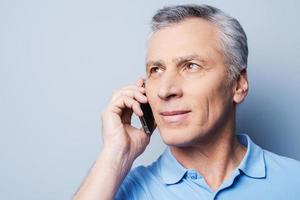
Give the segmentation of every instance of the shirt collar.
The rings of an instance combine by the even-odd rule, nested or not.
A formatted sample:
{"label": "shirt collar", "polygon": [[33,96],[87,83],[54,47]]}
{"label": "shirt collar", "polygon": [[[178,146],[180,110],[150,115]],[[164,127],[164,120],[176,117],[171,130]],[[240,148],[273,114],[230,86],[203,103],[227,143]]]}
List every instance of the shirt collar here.
{"label": "shirt collar", "polygon": [[[264,178],[266,174],[264,157],[263,150],[259,146],[252,142],[251,138],[246,134],[237,134],[238,139],[241,144],[247,147],[247,151],[238,168],[242,171],[248,176],[254,178]],[[158,169],[161,177],[166,184],[174,184],[180,181],[188,170],[180,164],[172,154],[168,146],[158,160]]]}
{"label": "shirt collar", "polygon": [[159,158],[158,163],[159,171],[161,176],[163,180],[166,184],[174,184],[180,181],[186,173],[187,169],[182,166],[176,159],[172,154],[169,147],[167,147],[161,157]]}
{"label": "shirt collar", "polygon": [[264,154],[262,148],[255,144],[247,134],[238,134],[237,136],[240,143],[246,147],[247,147],[247,151],[243,159],[238,167],[238,169],[239,169],[244,172],[247,176],[254,178],[265,178],[266,176],[266,167],[264,158]]}

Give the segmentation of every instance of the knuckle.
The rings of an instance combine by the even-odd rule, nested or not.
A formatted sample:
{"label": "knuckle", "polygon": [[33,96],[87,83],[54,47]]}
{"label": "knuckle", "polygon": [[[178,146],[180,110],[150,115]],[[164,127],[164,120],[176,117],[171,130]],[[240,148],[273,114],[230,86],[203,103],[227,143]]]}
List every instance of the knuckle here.
{"label": "knuckle", "polygon": [[134,103],[135,103],[133,99],[129,98],[128,99],[128,104],[131,106],[129,107],[133,107]]}

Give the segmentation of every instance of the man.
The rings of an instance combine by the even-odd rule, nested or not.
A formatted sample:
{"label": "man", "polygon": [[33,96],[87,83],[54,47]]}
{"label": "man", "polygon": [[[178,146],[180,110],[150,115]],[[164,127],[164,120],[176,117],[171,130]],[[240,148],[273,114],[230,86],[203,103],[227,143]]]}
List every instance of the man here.
{"label": "man", "polygon": [[[102,115],[103,148],[89,175],[77,193],[74,199],[220,199],[228,200],[237,199],[299,199],[300,175],[300,162],[295,160],[277,155],[259,147],[245,134],[235,136],[236,106],[244,100],[248,91],[248,83],[246,70],[248,52],[246,35],[238,21],[216,8],[205,5],[183,5],[179,6],[166,7],[158,11],[153,18],[152,25],[152,33],[149,41],[146,59],[146,80],[140,79],[133,85],[125,87],[115,92],[109,104]],[[140,104],[146,102],[150,104],[162,139],[168,146],[159,159],[149,166],[139,166],[129,172],[133,162],[144,150],[150,139],[142,130],[131,126],[130,121],[133,112],[139,116],[143,115]],[[145,80],[145,88],[141,87]]]}

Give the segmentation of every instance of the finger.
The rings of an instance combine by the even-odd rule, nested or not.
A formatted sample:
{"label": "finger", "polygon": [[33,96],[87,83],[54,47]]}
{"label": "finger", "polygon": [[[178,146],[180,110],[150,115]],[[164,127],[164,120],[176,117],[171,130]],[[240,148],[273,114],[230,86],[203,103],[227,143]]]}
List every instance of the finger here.
{"label": "finger", "polygon": [[128,88],[128,90],[132,89],[137,90],[143,93],[145,93],[145,87],[134,85],[129,85],[131,86],[126,86],[120,89],[123,90],[127,90]]}
{"label": "finger", "polygon": [[122,113],[125,109],[126,108],[132,109],[135,114],[139,116],[142,116],[143,114],[142,110],[140,106],[139,102],[130,97],[126,96],[122,96],[115,100],[114,104],[113,102],[113,107],[117,108],[116,112],[121,116]]}
{"label": "finger", "polygon": [[141,87],[143,86],[145,79],[142,77],[140,77],[136,82],[136,86]]}
{"label": "finger", "polygon": [[135,89],[129,89],[125,90],[121,90],[118,92],[113,95],[115,96],[113,96],[111,101],[115,101],[117,99],[121,96],[127,96],[133,98],[138,101],[142,103],[147,103],[147,97],[141,92]]}
{"label": "finger", "polygon": [[145,88],[136,86],[137,85],[128,85],[130,86],[126,86],[119,89],[113,92],[112,96],[112,100],[113,99],[117,97],[121,95],[119,94],[122,94],[123,91],[132,90],[140,91],[141,93],[145,93]]}

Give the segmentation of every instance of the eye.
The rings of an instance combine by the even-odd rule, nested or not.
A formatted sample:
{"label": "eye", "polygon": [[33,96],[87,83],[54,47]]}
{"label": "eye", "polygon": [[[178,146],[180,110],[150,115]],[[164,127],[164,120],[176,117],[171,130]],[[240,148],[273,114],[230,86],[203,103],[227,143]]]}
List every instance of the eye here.
{"label": "eye", "polygon": [[163,70],[159,67],[152,67],[153,68],[150,68],[149,72],[151,73],[149,74],[155,73],[159,73]]}
{"label": "eye", "polygon": [[201,68],[200,65],[193,63],[187,63],[187,66],[186,66],[188,70],[192,71],[196,71],[200,69]]}

